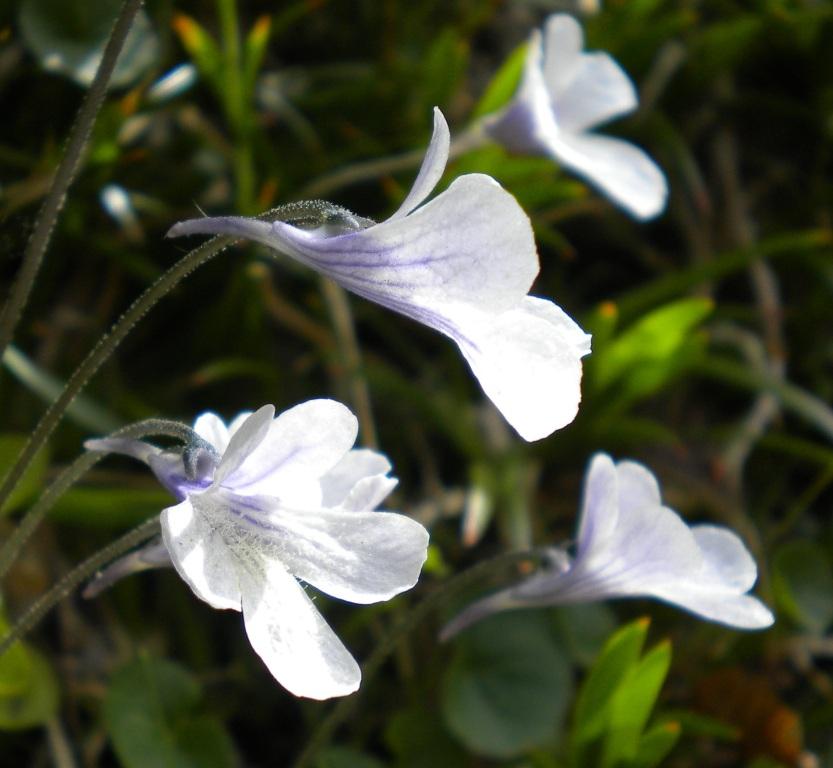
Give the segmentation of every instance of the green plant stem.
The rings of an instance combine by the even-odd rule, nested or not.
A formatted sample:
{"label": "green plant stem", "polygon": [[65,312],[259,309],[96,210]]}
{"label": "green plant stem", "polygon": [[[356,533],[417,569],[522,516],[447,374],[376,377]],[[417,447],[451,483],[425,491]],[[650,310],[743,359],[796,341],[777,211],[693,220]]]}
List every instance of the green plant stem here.
{"label": "green plant stem", "polygon": [[65,152],[37,218],[34,229],[27,243],[20,269],[16,277],[8,300],[0,317],[0,358],[11,341],[34,283],[57,220],[66,198],[66,193],[78,170],[96,118],[106,94],[106,89],[131,26],[143,0],[125,0],[114,24],[93,81],[83,101],[72,128]]}
{"label": "green plant stem", "polygon": [[293,764],[293,768],[303,768],[309,765],[320,750],[327,745],[336,730],[345,720],[356,706],[362,691],[367,689],[376,673],[405,637],[430,614],[461,593],[486,577],[511,567],[541,557],[536,549],[531,551],[505,553],[489,560],[478,563],[465,571],[453,577],[405,614],[376,647],[362,667],[362,689],[350,697],[341,699],[321,722],[302,752]]}
{"label": "green plant stem", "polygon": [[0,486],[0,508],[4,504],[17,485],[36,454],[54,430],[71,402],[114,351],[129,332],[142,317],[189,274],[218,254],[235,239],[221,236],[213,238],[190,252],[166,272],[136,300],[114,325],[109,333],[100,338],[89,354],[70,377],[60,395],[46,411]]}
{"label": "green plant stem", "polygon": [[10,630],[0,641],[0,657],[8,651],[12,644],[20,639],[44,617],[50,609],[67,596],[79,585],[104,565],[156,535],[160,529],[159,516],[155,515],[85,560],[66,574],[50,589],[33,603],[15,623]]}
{"label": "green plant stem", "polygon": [[[36,504],[29,509],[10,536],[0,547],[0,582],[4,578],[19,553],[35,529],[59,498],[108,453],[97,451],[86,453],[78,458],[61,473],[43,493]],[[158,419],[149,419],[122,428],[107,436],[111,438],[126,438],[139,439],[152,435],[164,435],[187,440],[186,428],[181,423]]]}

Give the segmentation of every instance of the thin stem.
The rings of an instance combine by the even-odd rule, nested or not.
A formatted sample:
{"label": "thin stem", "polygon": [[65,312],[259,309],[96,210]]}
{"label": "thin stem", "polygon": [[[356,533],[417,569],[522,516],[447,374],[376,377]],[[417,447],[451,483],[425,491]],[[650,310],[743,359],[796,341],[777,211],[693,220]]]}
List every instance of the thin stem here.
{"label": "thin stem", "polygon": [[[43,493],[36,504],[28,510],[11,535],[0,548],[0,581],[4,578],[14,561],[33,532],[59,498],[96,464],[107,455],[106,451],[87,452],[78,458],[61,473]],[[149,419],[122,428],[110,434],[108,438],[127,438],[138,439],[151,435],[166,435],[171,437],[188,439],[191,430],[184,425],[174,422],[158,419]]]}
{"label": "thin stem", "polygon": [[320,724],[305,748],[293,764],[293,768],[302,768],[310,764],[319,751],[328,743],[335,731],[345,720],[357,704],[362,691],[367,689],[374,676],[403,639],[429,615],[461,592],[476,584],[487,576],[515,565],[539,558],[537,550],[506,553],[482,562],[455,576],[406,613],[377,646],[362,667],[362,689],[351,697],[340,700]]}
{"label": "thin stem", "polygon": [[37,452],[44,444],[59,422],[69,405],[105,361],[109,358],[132,328],[156,303],[170,292],[185,277],[215,256],[233,242],[234,238],[222,236],[213,238],[190,252],[166,272],[135,301],[116,323],[109,333],[100,338],[89,354],[70,377],[60,395],[46,411],[0,486],[0,507],[12,493]]}
{"label": "thin stem", "polygon": [[85,560],[74,568],[29,607],[0,642],[0,658],[17,641],[36,625],[55,605],[71,593],[79,585],[106,564],[157,534],[160,526],[158,515],[141,524]]}
{"label": "thin stem", "polygon": [[349,385],[351,401],[359,422],[363,446],[374,449],[378,448],[378,436],[373,414],[369,388],[362,369],[362,359],[348,297],[344,289],[329,277],[322,276],[321,281],[322,292],[330,314],[335,335]]}
{"label": "thin stem", "polygon": [[8,300],[0,317],[0,358],[12,339],[30,293],[57,220],[66,198],[66,193],[78,170],[96,118],[105,97],[108,84],[136,13],[144,0],[125,0],[114,24],[93,81],[84,99],[71,131],[65,153],[56,172],[50,189],[39,212],[34,229],[27,243],[20,270],[17,275]]}
{"label": "thin stem", "polygon": [[[299,197],[303,199],[325,198],[333,192],[348,186],[406,170],[419,167],[425,156],[425,149],[419,149],[368,161],[356,163],[322,176],[302,188]],[[452,140],[449,152],[449,160],[485,145],[490,141],[479,123],[475,123]]]}

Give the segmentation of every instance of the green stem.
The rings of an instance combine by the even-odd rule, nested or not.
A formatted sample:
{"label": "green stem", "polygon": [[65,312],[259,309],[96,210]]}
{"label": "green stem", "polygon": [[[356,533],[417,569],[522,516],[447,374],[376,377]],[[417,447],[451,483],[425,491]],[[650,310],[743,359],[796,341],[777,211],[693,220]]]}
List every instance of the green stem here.
{"label": "green stem", "polygon": [[293,764],[293,768],[302,768],[310,764],[319,751],[329,742],[335,731],[348,717],[356,705],[362,691],[366,690],[376,673],[403,639],[429,615],[461,592],[480,582],[483,578],[510,567],[540,557],[536,549],[531,551],[506,553],[482,562],[455,576],[427,597],[415,607],[407,612],[379,644],[362,667],[362,689],[353,696],[340,700],[320,724],[305,748]]}
{"label": "green stem", "polygon": [[32,604],[13,626],[0,642],[0,658],[17,641],[36,625],[48,612],[55,605],[67,596],[101,567],[154,536],[159,530],[159,517],[155,516],[141,524],[85,560],[68,573],[48,591]]}
{"label": "green stem", "polygon": [[0,358],[11,341],[34,283],[58,217],[65,202],[67,191],[77,173],[97,115],[103,102],[108,84],[134,18],[144,0],[125,0],[111,32],[93,81],[84,99],[71,131],[65,152],[37,218],[35,226],[26,246],[21,267],[15,279],[9,299],[0,317]]}
{"label": "green stem", "polygon": [[[96,464],[108,454],[104,452],[88,452],[77,459],[62,472],[43,493],[36,504],[29,509],[11,535],[0,548],[0,582],[4,578],[19,553],[35,529],[58,499]],[[191,430],[180,423],[157,419],[149,419],[122,428],[110,434],[108,438],[127,438],[138,439],[151,435],[164,435],[187,440]]]}
{"label": "green stem", "polygon": [[71,402],[114,351],[129,332],[142,317],[189,274],[218,254],[232,242],[233,238],[223,236],[213,238],[190,252],[166,272],[136,300],[114,325],[110,332],[102,337],[68,380],[62,392],[44,414],[0,486],[0,508],[12,493],[37,452],[42,447],[57,425]]}

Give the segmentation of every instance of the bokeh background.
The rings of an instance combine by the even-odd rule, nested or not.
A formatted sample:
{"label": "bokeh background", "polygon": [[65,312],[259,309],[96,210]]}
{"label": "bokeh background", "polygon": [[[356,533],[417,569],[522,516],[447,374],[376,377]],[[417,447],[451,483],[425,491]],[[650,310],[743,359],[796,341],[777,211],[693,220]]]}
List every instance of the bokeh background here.
{"label": "bokeh background", "polygon": [[[833,766],[833,316],[833,3],[813,0],[564,0],[344,0],[179,2],[148,0],[125,51],[0,379],[0,461],[6,467],[60,385],[133,298],[197,242],[162,239],[171,223],[200,214],[257,213],[282,202],[320,196],[381,221],[407,193],[430,135],[432,106],[440,106],[455,133],[511,98],[519,73],[518,48],[552,11],[574,12],[585,25],[588,48],[609,51],[632,76],[640,92],[640,110],[605,129],[643,146],[666,172],[671,193],[666,213],[650,223],[638,224],[548,158],[511,155],[494,145],[463,154],[450,164],[441,186],[463,172],[489,173],[518,198],[534,224],[542,265],[533,292],[552,298],[594,334],[594,354],[586,360],[582,407],[575,423],[538,444],[523,444],[484,398],[450,341],[361,299],[339,297],[314,274],[258,246],[236,245],[188,278],[141,323],[90,385],[2,515],[5,533],[60,468],[79,454],[83,439],[151,415],[190,421],[206,408],[226,416],[270,402],[280,410],[311,397],[332,396],[362,410],[363,439],[387,452],[401,482],[389,506],[411,514],[432,530],[431,556],[418,588],[387,604],[355,608],[319,596],[317,603],[354,653],[366,658],[394,622],[464,567],[503,551],[572,538],[586,462],[597,449],[641,461],[657,472],[669,504],[690,520],[728,524],[744,538],[760,566],[759,594],[778,614],[774,629],[744,635],[645,600],[497,616],[443,646],[435,634],[454,606],[420,624],[361,693],[347,722],[315,758],[318,768],[710,766]],[[11,766],[289,766],[333,705],[295,700],[275,683],[246,642],[239,616],[200,604],[171,570],[132,576],[92,603],[71,596],[0,667],[0,764]],[[11,281],[106,35],[119,0],[24,0],[0,4],[0,271]],[[143,468],[114,458],[63,497],[2,586],[4,610],[11,620],[74,563],[170,502]]]}

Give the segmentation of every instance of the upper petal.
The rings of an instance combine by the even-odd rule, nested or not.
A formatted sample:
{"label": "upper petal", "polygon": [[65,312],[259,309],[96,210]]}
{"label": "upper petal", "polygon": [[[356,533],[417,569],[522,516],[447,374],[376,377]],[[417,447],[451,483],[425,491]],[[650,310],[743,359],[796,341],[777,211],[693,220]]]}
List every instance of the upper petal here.
{"label": "upper petal", "polygon": [[631,143],[618,139],[599,135],[558,132],[549,134],[545,141],[548,150],[564,165],[572,169],[606,194],[616,203],[639,219],[647,219],[660,214],[666,205],[667,185],[663,172],[645,152]]}
{"label": "upper petal", "polygon": [[566,14],[554,14],[548,17],[544,30],[542,59],[540,63],[544,80],[549,91],[556,96],[569,85],[582,62],[583,40],[583,31],[576,19]]}
{"label": "upper petal", "polygon": [[358,664],[326,622],[300,585],[277,561],[254,560],[240,572],[243,611],[246,631],[253,648],[264,662],[272,675],[289,691],[295,695],[321,700],[350,694],[359,688],[361,674]]}
{"label": "upper petal", "polygon": [[329,508],[341,505],[354,511],[359,511],[373,509],[384,499],[397,483],[397,479],[386,476],[391,469],[390,461],[382,454],[368,449],[353,449],[344,455],[342,459],[320,479],[322,493],[321,506]]}
{"label": "upper petal", "polygon": [[607,454],[598,453],[593,456],[585,476],[582,507],[577,537],[576,553],[578,558],[583,559],[603,556],[614,534],[619,518],[619,493],[617,471],[612,459]]}
{"label": "upper petal", "polygon": [[570,423],[576,415],[580,399],[581,357],[590,351],[589,338],[574,321],[552,302],[534,297],[525,297],[518,306],[495,316],[484,311],[476,312],[455,309],[456,331],[450,334],[458,344],[484,391],[518,433],[526,440],[537,440]]}
{"label": "upper petal", "polygon": [[413,186],[403,202],[389,220],[404,217],[423,202],[428,196],[442,177],[447,163],[450,145],[450,135],[447,123],[441,111],[434,107],[434,124],[432,137],[421,167]]}
{"label": "upper petal", "polygon": [[636,90],[630,78],[612,57],[605,53],[583,54],[570,79],[552,99],[559,127],[568,132],[578,133],[599,125],[615,117],[628,113],[637,107],[638,101]]}
{"label": "upper petal", "polygon": [[224,453],[228,445],[230,437],[229,430],[219,416],[212,412],[205,412],[196,419],[193,426],[194,431],[216,449],[221,456]]}
{"label": "upper petal", "polygon": [[234,541],[233,521],[215,505],[215,494],[210,492],[193,497],[161,512],[161,524],[163,540],[176,570],[198,597],[218,609],[241,610],[241,594],[235,557],[229,548],[229,543]]}
{"label": "upper petal", "polygon": [[662,505],[659,486],[653,473],[644,466],[636,462],[630,461],[621,461],[616,464],[616,470],[618,489],[618,503],[621,514],[625,515],[635,508],[643,507],[654,508]]}
{"label": "upper petal", "polygon": [[730,626],[742,629],[761,629],[771,626],[774,622],[774,614],[757,598],[750,595],[715,592],[695,587],[691,584],[658,585],[650,592],[654,597],[683,608],[704,618]]}
{"label": "upper petal", "polygon": [[692,526],[692,532],[700,548],[704,561],[703,582],[721,586],[725,589],[745,592],[751,589],[757,579],[757,566],[750,553],[741,540],[735,533],[723,527],[707,525]]}
{"label": "upper petal", "polygon": [[214,474],[214,486],[220,486],[226,478],[234,474],[243,463],[268,434],[274,413],[274,405],[264,405],[244,422],[231,438],[219,464]]}
{"label": "upper petal", "polygon": [[338,463],[350,449],[355,441],[358,429],[357,420],[346,406],[333,400],[317,399],[300,404],[282,413],[272,421],[267,433],[234,473],[228,476],[222,485],[248,495],[266,494],[278,497],[288,503],[313,501],[318,504],[321,492],[318,480]]}

